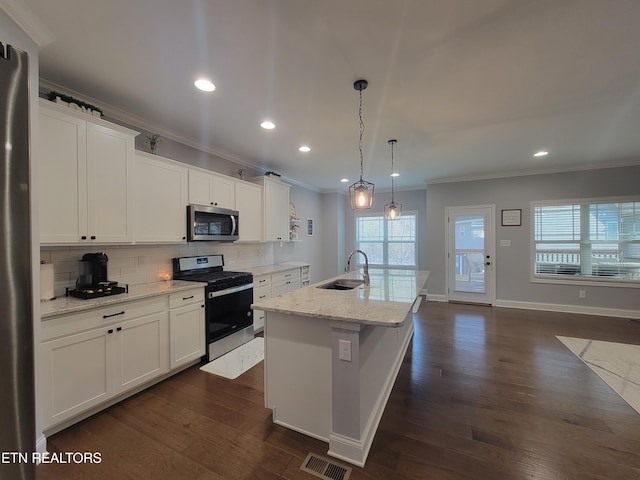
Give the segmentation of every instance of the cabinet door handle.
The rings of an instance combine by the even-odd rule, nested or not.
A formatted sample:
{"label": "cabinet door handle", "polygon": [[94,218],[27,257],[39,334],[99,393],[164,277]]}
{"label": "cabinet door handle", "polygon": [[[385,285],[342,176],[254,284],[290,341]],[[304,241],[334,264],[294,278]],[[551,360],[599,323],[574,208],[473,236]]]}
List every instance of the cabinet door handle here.
{"label": "cabinet door handle", "polygon": [[107,319],[108,318],[117,316],[126,314],[125,313],[125,311],[122,311],[120,312],[108,315],[103,315],[103,319]]}
{"label": "cabinet door handle", "polygon": [[117,329],[115,329],[119,332],[122,331],[122,327],[117,327]]}
{"label": "cabinet door handle", "polygon": [[90,238],[92,239],[90,240],[95,240],[96,238],[95,234],[94,236],[93,234]]}
{"label": "cabinet door handle", "polygon": [[113,329],[109,329],[108,332],[108,334],[112,334],[114,330]]}
{"label": "cabinet door handle", "polygon": [[81,235],[81,240],[86,240],[87,238],[86,234],[85,236],[84,234],[82,237]]}
{"label": "cabinet door handle", "polygon": [[185,301],[183,300],[193,299],[194,297],[194,295],[187,297],[183,297],[182,300]]}

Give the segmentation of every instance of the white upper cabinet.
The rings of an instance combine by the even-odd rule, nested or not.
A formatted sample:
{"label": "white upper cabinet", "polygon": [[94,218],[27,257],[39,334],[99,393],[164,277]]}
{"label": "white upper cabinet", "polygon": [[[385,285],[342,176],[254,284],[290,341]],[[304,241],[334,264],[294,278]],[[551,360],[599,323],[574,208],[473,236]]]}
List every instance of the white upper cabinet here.
{"label": "white upper cabinet", "polygon": [[235,208],[239,213],[239,241],[250,242],[258,242],[263,241],[263,231],[262,188],[258,185],[242,181],[236,181],[235,190]]}
{"label": "white upper cabinet", "polygon": [[250,180],[263,186],[263,229],[265,241],[289,241],[289,193],[290,185],[284,183],[267,177],[257,177]]}
{"label": "white upper cabinet", "polygon": [[186,208],[188,201],[188,169],[171,160],[141,152],[136,152],[134,167],[134,200],[135,242],[178,243],[186,242],[187,221],[186,216]]}
{"label": "white upper cabinet", "polygon": [[41,243],[48,244],[93,243],[128,243],[133,240],[132,193],[132,169],[134,150],[134,138],[139,133],[45,101],[40,101],[38,151],[41,160],[39,164],[40,188],[40,221]]}
{"label": "white upper cabinet", "polygon": [[235,181],[230,177],[208,173],[204,171],[189,169],[189,203],[201,205],[207,205],[230,209],[235,209]]}

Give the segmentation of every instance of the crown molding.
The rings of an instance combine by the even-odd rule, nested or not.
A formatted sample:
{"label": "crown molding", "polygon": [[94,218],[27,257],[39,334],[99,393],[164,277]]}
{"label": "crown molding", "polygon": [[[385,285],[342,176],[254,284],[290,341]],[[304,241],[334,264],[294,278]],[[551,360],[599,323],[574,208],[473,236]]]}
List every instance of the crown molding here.
{"label": "crown molding", "polygon": [[0,0],[0,8],[34,41],[39,48],[42,48],[53,42],[55,38],[51,32],[40,19],[29,7],[19,0]]}
{"label": "crown molding", "polygon": [[553,167],[516,171],[507,171],[500,173],[481,175],[457,176],[445,177],[433,179],[428,179],[424,181],[426,186],[438,184],[486,180],[537,175],[554,174],[616,168],[622,168],[640,165],[640,158],[610,162],[576,166],[574,167]]}

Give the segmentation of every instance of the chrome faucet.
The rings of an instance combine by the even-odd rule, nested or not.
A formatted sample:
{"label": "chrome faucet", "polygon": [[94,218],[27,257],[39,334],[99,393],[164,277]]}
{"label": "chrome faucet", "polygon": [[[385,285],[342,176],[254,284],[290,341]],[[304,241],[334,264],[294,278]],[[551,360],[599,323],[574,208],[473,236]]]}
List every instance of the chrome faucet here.
{"label": "chrome faucet", "polygon": [[368,258],[365,252],[361,250],[353,250],[349,255],[346,267],[345,268],[345,272],[350,272],[350,264],[352,257],[355,253],[361,253],[364,257],[365,261],[364,272],[363,277],[365,286],[370,286],[370,279],[368,269]]}

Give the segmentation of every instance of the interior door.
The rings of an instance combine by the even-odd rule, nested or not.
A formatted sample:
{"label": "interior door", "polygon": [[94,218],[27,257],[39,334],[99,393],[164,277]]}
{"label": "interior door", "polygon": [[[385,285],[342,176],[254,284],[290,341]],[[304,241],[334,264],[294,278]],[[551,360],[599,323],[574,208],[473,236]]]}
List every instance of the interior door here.
{"label": "interior door", "polygon": [[453,207],[447,208],[447,250],[446,265],[448,293],[448,301],[456,301],[487,304],[493,304],[495,286],[494,269],[493,265],[495,229],[494,225],[495,211],[494,206],[478,206],[476,207]]}

